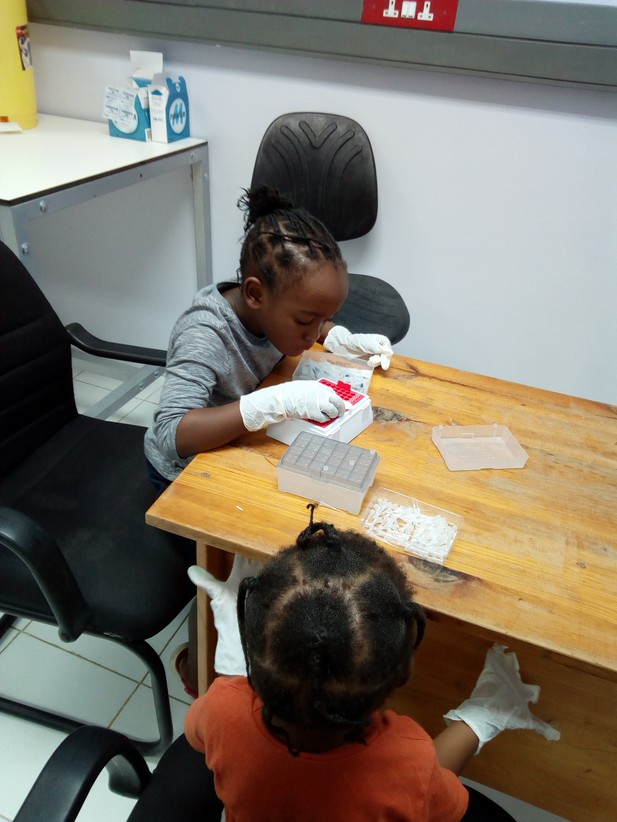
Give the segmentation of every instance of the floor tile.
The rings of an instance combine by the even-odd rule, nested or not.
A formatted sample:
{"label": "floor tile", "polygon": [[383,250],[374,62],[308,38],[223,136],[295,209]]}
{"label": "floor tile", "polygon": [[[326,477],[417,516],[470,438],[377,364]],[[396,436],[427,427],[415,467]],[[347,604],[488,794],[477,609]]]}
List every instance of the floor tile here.
{"label": "floor tile", "polygon": [[12,627],[10,627],[0,640],[0,652],[5,648],[19,635],[19,632]]}
{"label": "floor tile", "polygon": [[3,695],[90,723],[106,726],[110,724],[137,687],[136,682],[26,634],[22,633],[0,653],[0,674]]}
{"label": "floor tile", "polygon": [[[187,623],[185,622],[174,636],[165,649],[161,650],[161,655],[165,668],[167,680],[167,684],[170,696],[186,704],[190,704],[193,700],[186,692],[182,683],[172,666],[171,661],[172,656],[179,646],[187,642],[188,636]],[[148,676],[145,680],[145,684],[149,684],[151,678]]]}
{"label": "floor tile", "polygon": [[[115,730],[125,734],[131,738],[143,740],[152,740],[158,738],[158,731],[154,707],[152,691],[148,686],[140,685],[116,717],[111,726]],[[189,705],[171,697],[170,703],[173,727],[173,739],[177,738],[184,731],[184,719]],[[147,757],[151,768],[155,766],[161,755]]]}
{"label": "floor tile", "polygon": [[[0,815],[12,820],[47,760],[65,736],[63,733],[0,713],[0,739],[4,741],[0,746]],[[5,743],[10,739],[10,745]]]}
{"label": "floor tile", "polygon": [[109,417],[110,420],[121,422],[128,424],[139,425],[145,428],[150,426],[157,406],[154,402],[131,400],[123,406],[113,415]]}
{"label": "floor tile", "polygon": [[164,383],[164,375],[156,379],[148,386],[136,395],[136,397],[143,400],[147,400],[156,404],[158,404]]}
{"label": "floor tile", "polygon": [[135,681],[136,684],[142,681],[147,671],[146,667],[135,654],[115,642],[91,635],[83,635],[73,642],[67,644],[61,640],[56,627],[49,625],[32,621],[24,633],[49,644],[68,654],[100,666],[110,671],[119,673]]}
{"label": "floor tile", "polygon": [[106,397],[109,393],[107,389],[96,386],[83,382],[75,382],[75,392],[74,390],[76,405],[79,413],[84,413],[92,406]]}
{"label": "floor tile", "polygon": [[[147,668],[135,654],[115,642],[91,635],[83,635],[74,642],[68,643],[62,641],[55,626],[33,621],[26,624],[25,633],[56,647],[64,652],[72,654],[130,678],[139,684],[147,674]],[[182,627],[187,618],[189,603],[170,625],[166,626],[160,633],[148,640],[148,644],[160,655],[167,645],[172,644],[172,638]],[[185,626],[179,637],[187,636],[187,630]],[[177,642],[186,641],[180,637]]]}
{"label": "floor tile", "polygon": [[127,818],[135,804],[136,800],[120,796],[110,791],[108,784],[108,772],[104,770],[91,788],[78,817],[78,822],[126,822]]}
{"label": "floor tile", "polygon": [[79,375],[75,381],[81,384],[87,384],[101,388],[102,388],[109,392],[121,385],[121,381],[105,374],[98,373],[93,370],[86,369],[80,371]]}

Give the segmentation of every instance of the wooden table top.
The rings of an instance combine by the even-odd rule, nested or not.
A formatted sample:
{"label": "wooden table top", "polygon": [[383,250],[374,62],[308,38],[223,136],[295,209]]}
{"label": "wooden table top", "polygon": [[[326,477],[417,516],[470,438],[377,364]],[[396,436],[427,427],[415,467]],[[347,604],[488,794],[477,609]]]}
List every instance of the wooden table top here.
{"label": "wooden table top", "polygon": [[[396,356],[387,372],[376,369],[369,389],[376,421],[353,442],[377,450],[380,460],[373,486],[358,516],[320,505],[315,515],[341,527],[361,529],[368,499],[378,485],[461,515],[465,519],[444,567],[420,560],[393,548],[414,584],[417,599],[428,609],[609,671],[617,672],[617,415],[616,407]],[[287,447],[259,432],[245,435],[231,445],[197,456],[147,513],[147,523],[223,549],[261,560],[293,541],[308,522],[307,500],[278,491],[276,466]],[[491,423],[505,424],[530,456],[524,468],[505,470],[450,471],[431,439],[433,425],[478,425]],[[297,361],[288,358],[269,381],[288,380]]]}

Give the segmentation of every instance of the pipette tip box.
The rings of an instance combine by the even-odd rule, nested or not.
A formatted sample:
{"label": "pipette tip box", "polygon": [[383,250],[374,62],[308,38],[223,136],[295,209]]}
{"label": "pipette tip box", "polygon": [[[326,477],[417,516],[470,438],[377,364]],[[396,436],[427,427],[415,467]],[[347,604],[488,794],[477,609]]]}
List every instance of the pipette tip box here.
{"label": "pipette tip box", "polygon": [[338,355],[328,352],[308,350],[304,352],[293,374],[292,379],[301,379],[318,380],[324,378],[333,382],[341,381],[351,385],[351,389],[367,395],[375,367],[361,358]]}
{"label": "pipette tip box", "polygon": [[277,469],[279,491],[290,493],[356,514],[360,511],[365,495],[373,482],[379,459],[376,451],[347,444],[302,430],[296,437],[279,462]]}
{"label": "pipette tip box", "polygon": [[324,378],[318,381],[333,388],[337,394],[345,400],[346,409],[343,415],[324,422],[302,419],[290,419],[270,425],[267,430],[267,435],[288,445],[294,441],[298,434],[304,431],[342,442],[348,443],[357,436],[373,422],[373,415],[371,402],[368,396],[352,389],[350,385],[339,380],[336,384]]}

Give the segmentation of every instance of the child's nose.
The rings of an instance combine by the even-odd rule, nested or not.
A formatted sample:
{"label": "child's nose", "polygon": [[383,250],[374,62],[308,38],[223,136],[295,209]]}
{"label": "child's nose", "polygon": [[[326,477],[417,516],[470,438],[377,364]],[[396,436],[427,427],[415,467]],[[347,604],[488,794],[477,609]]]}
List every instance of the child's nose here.
{"label": "child's nose", "polygon": [[308,343],[310,347],[316,342],[320,335],[321,323],[319,324],[314,324],[307,326],[304,332],[303,337],[306,343]]}

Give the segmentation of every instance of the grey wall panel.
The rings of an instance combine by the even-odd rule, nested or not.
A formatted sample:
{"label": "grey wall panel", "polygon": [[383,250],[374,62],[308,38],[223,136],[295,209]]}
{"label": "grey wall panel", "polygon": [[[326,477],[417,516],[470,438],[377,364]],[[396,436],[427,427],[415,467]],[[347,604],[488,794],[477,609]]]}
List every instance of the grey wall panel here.
{"label": "grey wall panel", "polygon": [[304,0],[128,0],[26,0],[30,21],[39,22],[277,50],[404,66],[606,88],[617,88],[617,4],[542,0],[460,0],[454,33],[362,24],[362,0],[332,0],[320,3]]}

